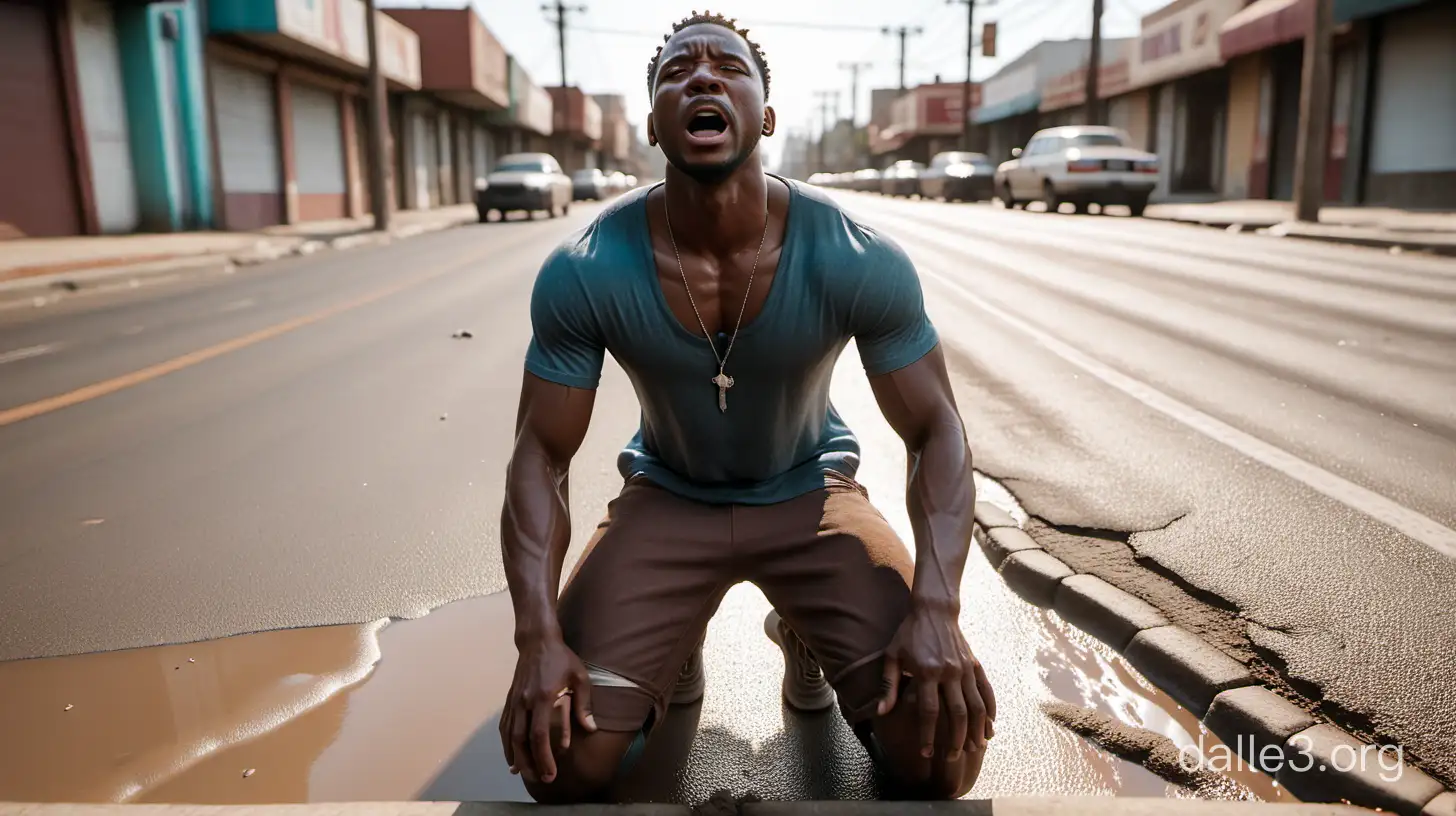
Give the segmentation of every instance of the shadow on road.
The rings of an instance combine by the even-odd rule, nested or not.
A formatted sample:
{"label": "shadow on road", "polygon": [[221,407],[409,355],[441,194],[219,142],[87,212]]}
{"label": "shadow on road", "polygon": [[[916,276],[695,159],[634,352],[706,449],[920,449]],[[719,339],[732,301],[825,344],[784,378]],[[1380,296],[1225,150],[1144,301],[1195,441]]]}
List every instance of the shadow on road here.
{"label": "shadow on road", "polygon": [[[663,802],[699,805],[718,792],[737,797],[753,796],[767,800],[858,800],[878,798],[880,787],[874,766],[838,713],[832,710],[808,715],[784,709],[785,729],[761,742],[738,735],[717,724],[699,730],[702,705],[674,707],[655,733],[636,769],[620,783],[614,798],[631,802]],[[508,772],[498,732],[498,716],[483,724],[417,797],[425,801],[529,801],[523,784]]]}

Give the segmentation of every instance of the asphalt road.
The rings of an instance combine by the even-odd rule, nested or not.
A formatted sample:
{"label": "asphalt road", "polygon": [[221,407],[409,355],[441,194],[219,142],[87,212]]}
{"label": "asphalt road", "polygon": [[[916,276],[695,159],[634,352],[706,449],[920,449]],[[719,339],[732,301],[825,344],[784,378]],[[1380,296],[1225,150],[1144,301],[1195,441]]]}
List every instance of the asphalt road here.
{"label": "asphalt road", "polygon": [[[0,661],[0,689],[37,706],[0,713],[3,748],[72,760],[70,771],[25,774],[23,763],[0,771],[0,797],[233,801],[521,797],[519,783],[504,774],[492,729],[511,660],[508,613],[502,590],[496,523],[528,325],[525,309],[534,271],[550,247],[597,210],[578,206],[569,219],[466,227],[380,248],[294,259],[232,275],[0,312]],[[1143,558],[1130,567],[1105,547],[1087,564],[1277,672],[1355,729],[1405,744],[1429,769],[1456,781],[1456,569],[1449,547],[1456,500],[1456,264],[1123,218],[1059,216],[845,194],[847,206],[900,241],[920,267],[932,316],[948,347],[953,379],[989,496],[1059,529],[1065,548],[1093,534]],[[1052,726],[1037,704],[1060,698],[1189,743],[1199,727],[1104,648],[1012,596],[977,555],[965,579],[965,626],[1003,699],[998,739],[976,793],[1187,793]],[[733,592],[709,634],[709,695],[658,750],[662,772],[637,781],[642,796],[699,799],[719,787],[773,797],[859,795],[874,791],[866,760],[835,717],[803,718],[777,705],[777,655],[759,632],[764,599],[746,586]],[[617,486],[614,457],[637,420],[629,382],[609,365],[590,434],[572,474],[578,548]],[[836,378],[835,401],[866,443],[864,482],[903,535],[903,450],[878,415],[851,353]],[[1198,792],[1210,796],[1277,796],[1259,777],[1237,777]]]}

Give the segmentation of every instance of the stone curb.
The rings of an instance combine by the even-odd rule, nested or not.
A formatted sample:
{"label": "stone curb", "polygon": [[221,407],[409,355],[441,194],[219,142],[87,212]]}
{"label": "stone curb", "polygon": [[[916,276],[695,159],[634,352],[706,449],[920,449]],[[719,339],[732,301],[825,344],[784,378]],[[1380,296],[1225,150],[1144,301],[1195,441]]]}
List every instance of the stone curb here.
{"label": "stone curb", "polygon": [[994,568],[1000,569],[1008,556],[1017,552],[1043,549],[1030,536],[1015,526],[993,528],[988,531],[983,531],[979,538],[983,551]]}
{"label": "stone curb", "polygon": [[1001,527],[1019,527],[1015,519],[1003,509],[989,502],[979,502],[975,505],[974,514],[975,523],[988,530]]}
{"label": "stone curb", "polygon": [[1200,719],[1206,715],[1216,695],[1230,689],[1254,684],[1254,678],[1245,666],[1181,627],[1169,625],[1139,632],[1128,645],[1125,656],[1137,670]]}
{"label": "stone curb", "polygon": [[1319,723],[1313,716],[1263,686],[1251,685],[1222,692],[1217,695],[1202,722],[1254,766],[1272,775],[1290,759],[1284,746],[1290,737]]}
{"label": "stone curb", "polygon": [[1107,582],[1091,574],[1077,574],[1064,579],[1056,589],[1054,610],[1070,623],[1098,638],[1119,652],[1123,652],[1140,631],[1169,625],[1169,621],[1154,607]]}
{"label": "stone curb", "polygon": [[1260,220],[1245,222],[1226,217],[1218,218],[1211,217],[1197,218],[1187,216],[1173,217],[1150,216],[1152,220],[1187,224],[1216,229],[1238,228],[1238,231],[1278,238],[1293,238],[1312,241],[1367,247],[1379,249],[1423,252],[1447,256],[1456,255],[1456,241],[1427,241],[1414,236],[1378,235],[1340,232],[1340,225],[1321,224],[1312,229],[1306,228],[1296,222]]}
{"label": "stone curb", "polygon": [[128,278],[139,282],[149,278],[169,275],[225,272],[236,266],[251,266],[293,256],[308,256],[327,250],[341,251],[366,246],[382,246],[400,240],[457,227],[475,220],[460,218],[436,223],[400,227],[387,234],[375,232],[354,233],[325,241],[299,239],[281,236],[261,239],[254,247],[233,252],[198,254],[141,263],[99,267],[73,272],[61,272],[0,282],[0,306],[76,291],[94,291]]}
{"label": "stone curb", "polygon": [[[1000,574],[1013,591],[1029,602],[1047,609],[1053,605],[1058,588],[1063,579],[1076,574],[1065,563],[1041,549],[1028,549],[1010,554],[1001,565]],[[1007,532],[1003,529],[992,532]]]}
{"label": "stone curb", "polygon": [[[1359,816],[1371,812],[1352,806],[1325,804],[1277,804],[1086,796],[1082,797],[1012,797],[983,800],[936,802],[848,801],[761,802],[739,804],[737,813],[749,816],[991,816],[1240,816],[1259,814],[1294,816]],[[0,816],[235,816],[530,816],[593,816],[688,816],[696,811],[685,806],[655,804],[544,806],[522,803],[385,802],[278,805],[130,805],[14,804],[0,803]],[[701,813],[727,812],[702,808]]]}
{"label": "stone curb", "polygon": [[1440,783],[1416,768],[1402,765],[1394,778],[1386,778],[1397,769],[1384,769],[1374,754],[1375,747],[1359,740],[1333,725],[1320,723],[1295,734],[1285,743],[1285,753],[1293,760],[1276,772],[1276,780],[1299,798],[1309,801],[1333,802],[1346,800],[1408,816],[1421,816],[1422,809],[1445,791]]}
{"label": "stone curb", "polygon": [[[1302,799],[1317,802],[1344,802],[1415,816],[1456,816],[1456,792],[1446,792],[1441,783],[1414,767],[1402,765],[1399,779],[1384,780],[1380,764],[1333,762],[1335,751],[1373,754],[1377,749],[1333,725],[1321,722],[1257,682],[1245,666],[1183,628],[1169,624],[1157,609],[1093,575],[1078,574],[1016,527],[982,528],[975,530],[984,553],[1012,590],[1032,604],[1053,607],[1063,618],[1118,650],[1139,672],[1195,715],[1245,761],[1265,771],[1276,770],[1276,780]],[[1302,774],[1290,770],[1292,763],[1302,767],[1313,758],[1313,770]],[[1264,749],[1268,746],[1278,746],[1278,761]],[[996,816],[1011,813],[997,802]]]}
{"label": "stone curb", "polygon": [[1444,792],[1428,803],[1421,812],[1421,816],[1456,816],[1456,793],[1450,792]]}

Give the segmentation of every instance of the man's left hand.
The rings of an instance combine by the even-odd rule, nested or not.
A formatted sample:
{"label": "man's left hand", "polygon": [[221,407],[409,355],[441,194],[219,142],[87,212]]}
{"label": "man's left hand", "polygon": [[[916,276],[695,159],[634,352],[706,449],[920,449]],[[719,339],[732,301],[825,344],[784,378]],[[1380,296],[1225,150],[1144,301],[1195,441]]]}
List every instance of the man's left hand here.
{"label": "man's left hand", "polygon": [[884,666],[885,692],[876,711],[882,717],[895,708],[902,681],[916,683],[922,757],[934,756],[936,732],[942,705],[950,716],[951,734],[945,757],[948,762],[960,759],[963,751],[984,750],[987,739],[993,736],[996,707],[994,693],[982,666],[973,654],[959,627],[957,610],[951,607],[913,602],[911,611],[886,649]]}

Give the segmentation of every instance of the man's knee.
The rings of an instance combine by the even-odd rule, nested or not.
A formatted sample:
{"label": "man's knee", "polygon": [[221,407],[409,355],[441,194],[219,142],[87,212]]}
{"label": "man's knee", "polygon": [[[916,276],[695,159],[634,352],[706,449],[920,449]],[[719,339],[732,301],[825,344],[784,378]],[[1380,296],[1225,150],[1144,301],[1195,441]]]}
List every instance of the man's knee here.
{"label": "man's knee", "polygon": [[[601,731],[589,734],[578,729],[573,733],[571,746],[566,749],[554,748],[558,772],[551,783],[525,781],[525,787],[534,800],[542,804],[568,804],[606,801],[628,751],[637,735],[633,733]],[[559,747],[559,742],[553,733],[553,743]]]}
{"label": "man's knee", "polygon": [[934,754],[928,758],[922,755],[917,706],[912,692],[902,697],[894,710],[885,716],[874,718],[872,728],[883,770],[889,778],[891,789],[887,793],[894,799],[938,800],[958,798],[969,792],[978,778],[984,757],[984,750],[962,750],[957,760],[948,760],[951,734],[950,718],[943,713],[937,725]]}

